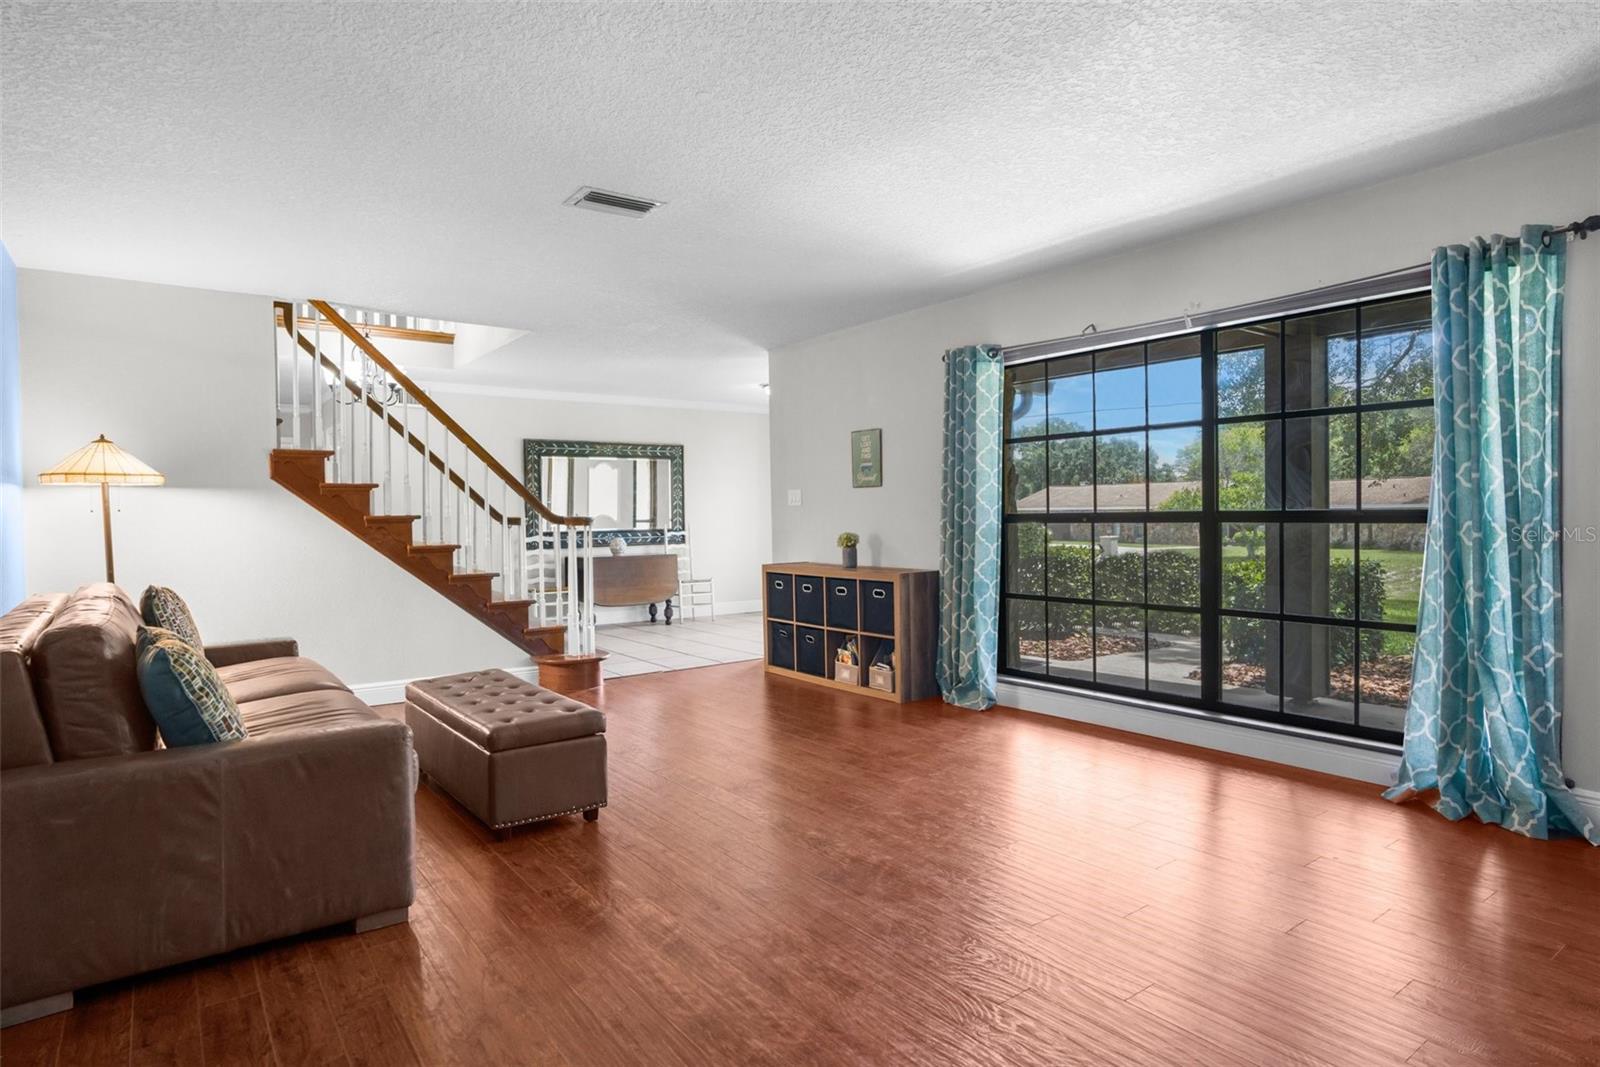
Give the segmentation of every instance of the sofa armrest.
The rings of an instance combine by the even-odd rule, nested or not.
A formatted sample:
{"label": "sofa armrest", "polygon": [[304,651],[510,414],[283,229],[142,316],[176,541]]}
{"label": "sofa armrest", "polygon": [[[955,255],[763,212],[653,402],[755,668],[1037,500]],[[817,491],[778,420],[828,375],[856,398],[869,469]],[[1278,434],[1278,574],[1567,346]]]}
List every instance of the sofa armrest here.
{"label": "sofa armrest", "polygon": [[20,1003],[254,943],[408,906],[413,898],[412,858],[415,775],[409,728],[376,716],[369,720],[315,729],[278,732],[247,740],[13,769],[0,774],[0,917],[0,1005]]}
{"label": "sofa armrest", "polygon": [[215,668],[264,659],[282,657],[293,657],[299,655],[297,640],[290,638],[273,638],[217,644],[207,644],[204,649],[206,657]]}

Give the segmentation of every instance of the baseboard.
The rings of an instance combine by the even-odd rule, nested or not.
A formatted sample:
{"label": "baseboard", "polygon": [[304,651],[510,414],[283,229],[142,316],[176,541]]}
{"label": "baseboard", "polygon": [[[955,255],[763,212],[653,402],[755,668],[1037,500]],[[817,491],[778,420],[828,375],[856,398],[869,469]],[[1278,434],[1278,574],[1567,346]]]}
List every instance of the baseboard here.
{"label": "baseboard", "polygon": [[1600,825],[1600,791],[1585,789],[1575,788],[1570,791],[1590,818],[1596,825]]}
{"label": "baseboard", "polygon": [[1160,710],[1094,695],[1004,679],[998,685],[999,704],[1024,710],[1188,744],[1386,786],[1394,782],[1400,755],[1396,746],[1320,735],[1305,731],[1264,728],[1257,722],[1188,709]]}
{"label": "baseboard", "polygon": [[714,601],[716,615],[730,615],[762,612],[763,604],[759,598],[752,600],[730,601]]}
{"label": "baseboard", "polygon": [[[403,701],[406,687],[412,679],[359,684],[350,686],[351,692],[365,703],[372,705],[398,703]],[[536,666],[516,666],[499,668],[521,679],[536,684],[538,679]]]}

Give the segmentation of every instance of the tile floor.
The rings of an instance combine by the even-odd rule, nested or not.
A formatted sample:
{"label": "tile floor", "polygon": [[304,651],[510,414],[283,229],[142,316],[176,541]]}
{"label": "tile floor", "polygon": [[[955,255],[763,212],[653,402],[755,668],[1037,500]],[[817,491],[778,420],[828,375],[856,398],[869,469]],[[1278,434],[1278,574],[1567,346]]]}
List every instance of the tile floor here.
{"label": "tile floor", "polygon": [[670,627],[660,623],[628,623],[601,627],[597,632],[596,645],[611,655],[603,664],[603,677],[612,678],[757,659],[763,655],[760,613],[749,613],[688,620],[677,618]]}

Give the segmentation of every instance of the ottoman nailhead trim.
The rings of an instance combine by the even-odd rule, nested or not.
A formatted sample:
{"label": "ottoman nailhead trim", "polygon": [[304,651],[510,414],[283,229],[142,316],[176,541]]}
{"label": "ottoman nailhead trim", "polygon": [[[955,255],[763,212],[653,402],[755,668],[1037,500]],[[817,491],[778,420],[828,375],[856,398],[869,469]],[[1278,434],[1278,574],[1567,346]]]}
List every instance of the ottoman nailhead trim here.
{"label": "ottoman nailhead trim", "polygon": [[598,804],[586,805],[549,813],[515,821],[493,824],[492,829],[504,829],[582,812],[593,809],[607,807],[607,802],[603,801]]}

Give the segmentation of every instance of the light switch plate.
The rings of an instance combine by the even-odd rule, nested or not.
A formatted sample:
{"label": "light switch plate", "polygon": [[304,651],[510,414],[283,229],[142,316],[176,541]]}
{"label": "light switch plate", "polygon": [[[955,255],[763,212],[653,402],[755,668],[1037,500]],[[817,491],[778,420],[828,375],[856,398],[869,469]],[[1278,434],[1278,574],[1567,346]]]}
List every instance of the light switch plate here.
{"label": "light switch plate", "polygon": [[789,506],[794,507],[801,506],[802,500],[801,490],[797,489],[788,489],[787,502]]}

